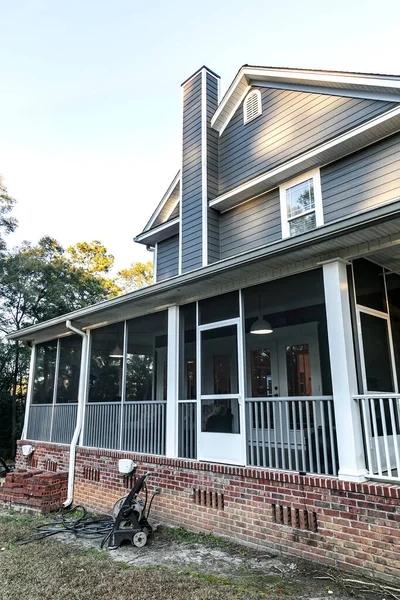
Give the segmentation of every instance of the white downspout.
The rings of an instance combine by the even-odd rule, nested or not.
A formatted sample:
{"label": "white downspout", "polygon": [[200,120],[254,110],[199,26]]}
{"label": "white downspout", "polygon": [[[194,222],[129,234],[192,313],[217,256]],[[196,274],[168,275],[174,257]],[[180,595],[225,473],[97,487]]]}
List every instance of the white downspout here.
{"label": "white downspout", "polygon": [[84,410],[85,398],[87,354],[88,340],[88,335],[83,331],[72,326],[71,321],[67,319],[66,323],[66,327],[82,337],[82,347],[81,354],[80,375],[78,393],[78,405],[76,425],[73,437],[71,441],[70,448],[69,473],[68,478],[68,493],[66,501],[63,504],[64,509],[73,503],[74,480],[76,449],[82,427]]}

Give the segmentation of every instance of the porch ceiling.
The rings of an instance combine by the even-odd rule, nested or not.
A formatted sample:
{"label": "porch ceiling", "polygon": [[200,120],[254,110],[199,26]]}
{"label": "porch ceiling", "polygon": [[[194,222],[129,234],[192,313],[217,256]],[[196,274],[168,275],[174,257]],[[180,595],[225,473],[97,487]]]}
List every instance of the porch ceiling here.
{"label": "porch ceiling", "polygon": [[337,257],[347,259],[368,256],[390,268],[400,272],[400,200],[356,216],[339,223],[332,224],[289,240],[285,240],[221,261],[200,269],[94,305],[11,334],[8,339],[38,342],[69,334],[65,322],[69,318],[77,328],[92,328],[158,311],[175,304],[182,304],[275,279],[317,267],[322,262]]}

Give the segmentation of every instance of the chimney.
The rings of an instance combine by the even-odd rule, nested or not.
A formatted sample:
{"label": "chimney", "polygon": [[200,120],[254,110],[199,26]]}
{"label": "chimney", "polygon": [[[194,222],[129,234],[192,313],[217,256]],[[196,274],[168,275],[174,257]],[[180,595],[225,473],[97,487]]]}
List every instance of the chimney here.
{"label": "chimney", "polygon": [[218,194],[218,133],[210,128],[210,121],[217,108],[219,99],[219,77],[204,65],[182,84],[183,108],[182,162],[181,175],[181,212],[180,235],[180,272],[184,273],[204,266],[219,259],[219,226],[218,213],[208,208],[208,201]]}

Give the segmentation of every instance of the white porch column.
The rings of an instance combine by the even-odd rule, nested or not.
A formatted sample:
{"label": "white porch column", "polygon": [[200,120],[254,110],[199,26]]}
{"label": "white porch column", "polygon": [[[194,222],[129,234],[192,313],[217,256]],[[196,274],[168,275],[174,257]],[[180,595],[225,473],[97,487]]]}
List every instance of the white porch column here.
{"label": "white porch column", "polygon": [[179,306],[173,306],[168,308],[168,341],[167,364],[167,394],[166,417],[166,456],[172,458],[177,457],[178,453],[178,388],[179,344]]}
{"label": "white porch column", "polygon": [[33,343],[31,350],[30,365],[28,382],[28,386],[26,400],[23,430],[21,434],[21,439],[27,439],[27,435],[29,418],[30,407],[32,402],[33,390],[34,378],[34,374],[36,355],[36,347]]}
{"label": "white porch column", "polygon": [[339,258],[323,263],[323,271],[329,347],[336,426],[339,460],[339,478],[348,481],[364,481],[366,472],[361,424],[358,406],[352,396],[358,392],[351,320],[346,266],[346,262]]}

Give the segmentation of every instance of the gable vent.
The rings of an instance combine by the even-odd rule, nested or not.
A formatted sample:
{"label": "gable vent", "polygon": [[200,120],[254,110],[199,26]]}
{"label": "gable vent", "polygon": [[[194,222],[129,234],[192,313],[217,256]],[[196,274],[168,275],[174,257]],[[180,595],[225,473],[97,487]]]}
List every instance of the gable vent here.
{"label": "gable vent", "polygon": [[247,123],[252,120],[258,116],[262,113],[261,102],[261,94],[259,90],[254,90],[248,94],[244,102],[244,123]]}

